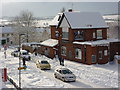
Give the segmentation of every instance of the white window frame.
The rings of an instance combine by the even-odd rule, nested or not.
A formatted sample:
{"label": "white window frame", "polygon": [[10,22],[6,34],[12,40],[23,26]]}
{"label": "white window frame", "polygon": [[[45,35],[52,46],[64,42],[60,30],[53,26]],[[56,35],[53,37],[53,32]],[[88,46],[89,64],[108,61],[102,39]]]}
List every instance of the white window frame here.
{"label": "white window frame", "polygon": [[[66,56],[67,50],[68,49],[64,46],[62,46],[61,49],[61,55],[62,55]],[[63,52],[63,50],[64,50],[64,51]]]}
{"label": "white window frame", "polygon": [[[82,59],[82,50],[80,48],[76,48],[75,51],[75,58],[80,59]],[[78,51],[78,55],[76,54]]]}
{"label": "white window frame", "polygon": [[102,39],[102,29],[98,29],[100,30],[97,30],[97,39]]}
{"label": "white window frame", "polygon": [[[68,41],[69,35],[69,28],[67,27],[62,27],[62,39],[67,39]],[[67,37],[63,37],[63,33],[68,33],[68,36]]]}
{"label": "white window frame", "polygon": [[108,50],[104,50],[104,56],[107,56],[108,54]]}
{"label": "white window frame", "polygon": [[94,31],[93,34],[93,38],[96,38],[96,35]]}

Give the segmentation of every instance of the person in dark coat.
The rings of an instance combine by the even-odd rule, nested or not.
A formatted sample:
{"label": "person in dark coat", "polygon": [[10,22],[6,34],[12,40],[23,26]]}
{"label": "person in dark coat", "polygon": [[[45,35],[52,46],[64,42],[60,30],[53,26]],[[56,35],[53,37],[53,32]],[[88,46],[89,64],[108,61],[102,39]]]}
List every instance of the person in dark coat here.
{"label": "person in dark coat", "polygon": [[61,65],[62,65],[61,60],[62,58],[60,56],[58,57],[60,64]]}
{"label": "person in dark coat", "polygon": [[23,66],[27,65],[26,64],[25,58],[23,57],[22,61],[23,59]]}
{"label": "person in dark coat", "polygon": [[64,58],[63,57],[61,58],[62,66],[64,66]]}

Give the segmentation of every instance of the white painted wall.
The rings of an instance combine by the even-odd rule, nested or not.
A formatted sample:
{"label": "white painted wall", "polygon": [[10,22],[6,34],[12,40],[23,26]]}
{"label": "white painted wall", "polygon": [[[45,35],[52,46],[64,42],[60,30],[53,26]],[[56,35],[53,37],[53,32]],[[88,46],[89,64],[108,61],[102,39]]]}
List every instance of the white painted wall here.
{"label": "white painted wall", "polygon": [[70,27],[65,17],[64,17],[62,22],[60,26],[61,27]]}

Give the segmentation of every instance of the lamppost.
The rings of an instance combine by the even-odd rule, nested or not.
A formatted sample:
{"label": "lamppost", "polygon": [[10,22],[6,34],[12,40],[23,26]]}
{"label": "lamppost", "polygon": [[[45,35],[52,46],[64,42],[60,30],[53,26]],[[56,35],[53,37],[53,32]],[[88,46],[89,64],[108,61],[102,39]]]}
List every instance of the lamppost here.
{"label": "lamppost", "polygon": [[[19,53],[19,69],[21,66],[21,60],[20,55],[20,51],[21,47],[20,49],[21,45],[21,36],[26,35],[24,34],[19,34],[19,51],[18,49]],[[21,90],[21,68],[19,71],[19,90]]]}

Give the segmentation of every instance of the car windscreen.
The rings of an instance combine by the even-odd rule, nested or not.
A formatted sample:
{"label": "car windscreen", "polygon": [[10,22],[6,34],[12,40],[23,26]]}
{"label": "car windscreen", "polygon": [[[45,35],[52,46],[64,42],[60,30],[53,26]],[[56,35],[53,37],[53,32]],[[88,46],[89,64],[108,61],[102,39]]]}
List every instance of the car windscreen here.
{"label": "car windscreen", "polygon": [[28,52],[22,52],[22,55],[28,55]]}
{"label": "car windscreen", "polygon": [[65,74],[72,74],[72,72],[68,69],[64,70],[62,70],[62,73]]}
{"label": "car windscreen", "polygon": [[48,62],[46,61],[41,61],[41,64],[48,64]]}

